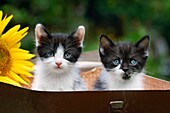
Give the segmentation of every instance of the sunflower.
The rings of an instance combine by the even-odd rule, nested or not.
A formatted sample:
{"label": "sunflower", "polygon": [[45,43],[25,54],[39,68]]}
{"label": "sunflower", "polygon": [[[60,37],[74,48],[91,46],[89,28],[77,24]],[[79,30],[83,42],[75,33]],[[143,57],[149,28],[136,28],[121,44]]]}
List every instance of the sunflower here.
{"label": "sunflower", "polygon": [[24,38],[27,35],[28,27],[26,27],[20,30],[20,25],[16,25],[3,34],[3,32],[5,28],[9,22],[13,17],[13,15],[7,16],[9,17],[5,16],[3,18],[3,13],[4,12],[0,11],[0,82],[2,82],[22,87],[22,85],[26,85],[29,86],[29,81],[28,77],[32,77],[32,74],[29,72],[33,71],[33,67],[34,65],[29,60],[34,57],[34,55],[29,53],[29,51],[21,49],[20,48],[21,44],[20,40]]}

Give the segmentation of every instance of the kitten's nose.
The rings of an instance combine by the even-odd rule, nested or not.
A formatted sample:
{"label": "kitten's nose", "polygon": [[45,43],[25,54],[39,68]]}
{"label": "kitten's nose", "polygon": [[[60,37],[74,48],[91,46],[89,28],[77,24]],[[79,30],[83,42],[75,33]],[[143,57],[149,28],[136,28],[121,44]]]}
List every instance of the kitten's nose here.
{"label": "kitten's nose", "polygon": [[123,71],[126,72],[128,71],[128,68],[122,68]]}
{"label": "kitten's nose", "polygon": [[56,62],[56,64],[59,68],[60,67],[62,63],[60,62]]}

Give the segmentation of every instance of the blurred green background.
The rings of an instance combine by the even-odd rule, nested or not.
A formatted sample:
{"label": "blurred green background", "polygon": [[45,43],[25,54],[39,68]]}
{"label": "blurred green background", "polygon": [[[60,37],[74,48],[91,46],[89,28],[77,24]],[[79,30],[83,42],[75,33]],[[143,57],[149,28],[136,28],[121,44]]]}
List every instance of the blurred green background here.
{"label": "blurred green background", "polygon": [[149,0],[145,1],[139,0],[115,0],[117,1],[109,0],[0,0],[0,8],[4,13],[9,15],[13,14],[14,17],[6,29],[7,29],[17,24],[21,24],[23,28],[24,27],[29,26],[29,34],[22,41],[22,48],[26,49],[32,52],[34,51],[34,28],[37,23],[41,23],[51,32],[57,32],[70,33],[76,29],[80,25],[84,25],[86,28],[86,34],[84,44],[84,52],[98,49],[98,41],[101,34],[106,34],[115,41],[130,41],[134,42],[136,41],[145,35],[150,35],[151,39],[151,47],[149,59],[146,66],[147,74],[153,76],[161,78],[166,80],[170,80],[170,0]]}

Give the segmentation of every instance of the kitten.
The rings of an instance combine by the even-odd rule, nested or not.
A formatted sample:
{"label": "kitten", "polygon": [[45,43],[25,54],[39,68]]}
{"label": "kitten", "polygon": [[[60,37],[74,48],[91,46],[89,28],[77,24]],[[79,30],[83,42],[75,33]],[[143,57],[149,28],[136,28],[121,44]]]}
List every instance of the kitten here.
{"label": "kitten", "polygon": [[111,89],[118,90],[130,90],[128,89],[135,90],[142,90],[144,86],[143,85],[144,68],[148,55],[149,51],[149,46],[150,40],[149,36],[146,36],[139,40],[137,43],[133,44],[129,42],[126,42],[114,43],[105,35],[101,35],[100,39],[99,52],[101,60],[105,68],[105,69],[102,70],[101,75],[97,81],[94,87],[95,90],[113,90]]}
{"label": "kitten", "polygon": [[35,67],[35,74],[34,79],[32,85],[32,89],[34,90],[49,91],[68,91],[81,90],[85,90],[86,88],[83,80],[80,76],[79,74],[79,70],[75,67],[75,63],[76,63],[82,51],[83,42],[85,33],[85,29],[84,26],[79,26],[77,30],[69,35],[61,33],[50,34],[45,28],[42,24],[37,24],[35,29],[36,41],[36,48],[38,56],[37,61]]}

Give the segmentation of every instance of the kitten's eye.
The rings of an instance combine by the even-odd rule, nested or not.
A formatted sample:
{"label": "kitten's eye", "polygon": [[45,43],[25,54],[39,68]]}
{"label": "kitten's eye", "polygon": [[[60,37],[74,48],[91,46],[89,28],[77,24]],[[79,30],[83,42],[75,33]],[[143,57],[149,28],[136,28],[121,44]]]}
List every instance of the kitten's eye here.
{"label": "kitten's eye", "polygon": [[48,52],[47,55],[47,57],[51,57],[55,55],[54,54],[53,52]]}
{"label": "kitten's eye", "polygon": [[67,52],[67,53],[64,54],[64,57],[68,59],[71,58],[71,54]]}
{"label": "kitten's eye", "polygon": [[138,62],[136,60],[132,59],[130,62],[130,65],[134,65],[133,66],[137,65]]}
{"label": "kitten's eye", "polygon": [[119,59],[115,59],[114,61],[113,59],[113,64],[117,66],[118,65],[120,64],[120,60]]}

